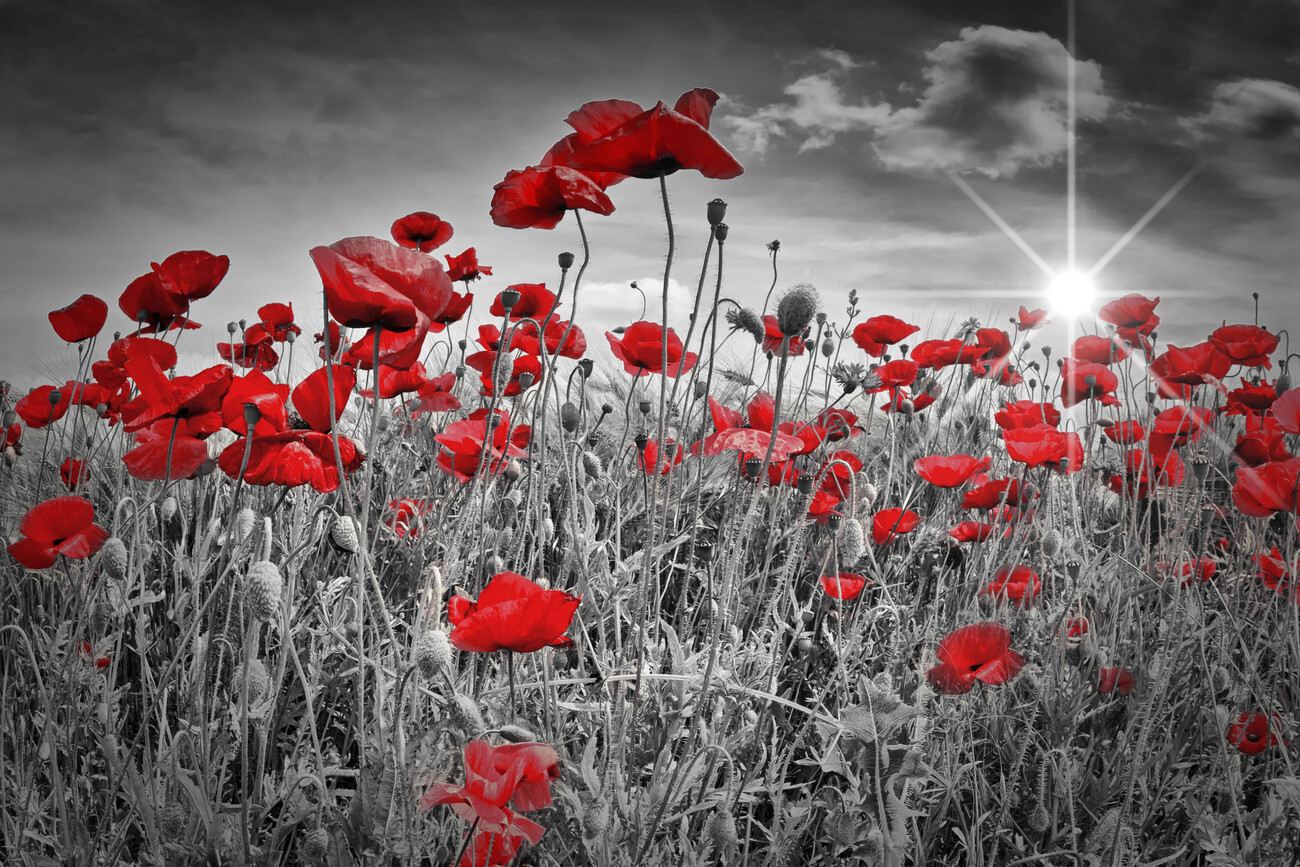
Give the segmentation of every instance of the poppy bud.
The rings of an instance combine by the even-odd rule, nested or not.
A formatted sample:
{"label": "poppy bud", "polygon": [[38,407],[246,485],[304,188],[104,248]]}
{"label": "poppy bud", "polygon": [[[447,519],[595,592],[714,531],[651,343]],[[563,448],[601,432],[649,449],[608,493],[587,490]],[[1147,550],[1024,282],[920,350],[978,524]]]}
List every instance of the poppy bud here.
{"label": "poppy bud", "polygon": [[2,424],[5,429],[7,429],[13,425],[18,419],[17,413],[13,410],[5,410],[3,414],[3,420]]}
{"label": "poppy bud", "polygon": [[504,475],[507,481],[518,481],[522,474],[522,469],[520,464],[517,459],[512,458],[505,466]]}
{"label": "poppy bud", "polygon": [[598,479],[603,475],[604,471],[603,463],[600,458],[596,453],[589,451],[583,451],[581,458],[584,472],[590,477],[594,479]]}
{"label": "poppy bud", "polygon": [[137,311],[136,318],[137,322],[142,324],[148,322],[149,318],[149,310],[142,308]]}
{"label": "poppy bud", "polygon": [[452,651],[446,633],[439,629],[433,629],[424,633],[416,640],[413,650],[413,662],[426,679],[433,679],[445,671],[449,671],[452,663]]}
{"label": "poppy bud", "polygon": [[797,650],[801,656],[806,655],[812,650],[812,642],[810,638],[806,636],[802,636],[796,641]]}
{"label": "poppy bud", "polygon": [[1050,358],[1052,350],[1050,345],[1043,345],[1040,350],[1045,358]]}
{"label": "poppy bud", "polygon": [[3,452],[5,462],[8,467],[13,467],[16,461],[18,454],[14,446],[10,445],[11,446],[6,446]]}
{"label": "poppy bud", "polygon": [[247,430],[251,433],[253,429],[260,420],[262,416],[261,412],[255,403],[249,402],[243,405],[243,415]]}
{"label": "poppy bud", "polygon": [[695,551],[701,562],[706,564],[712,561],[715,551],[715,547],[713,543],[707,540],[698,539],[695,546]]}
{"label": "poppy bud", "polygon": [[608,403],[604,403],[601,407],[601,411],[602,415],[606,415],[610,414],[614,411],[614,407]]}
{"label": "poppy bud", "polygon": [[238,324],[234,321],[230,321],[227,325],[227,330],[229,334],[233,335],[238,329]]}
{"label": "poppy bud", "polygon": [[463,365],[458,365],[454,372],[457,379],[464,377],[467,368]]}
{"label": "poppy bud", "polygon": [[649,441],[648,436],[644,433],[639,433],[635,438],[635,443],[637,450],[643,453],[646,449]]}
{"label": "poppy bud", "polygon": [[720,198],[716,198],[707,204],[706,211],[706,215],[708,222],[711,226],[716,227],[724,220],[727,207],[727,203]]}
{"label": "poppy bud", "polygon": [[592,433],[587,436],[586,441],[589,448],[593,448],[597,446],[599,439],[598,434]]}
{"label": "poppy bud", "polygon": [[533,385],[536,377],[530,372],[525,371],[520,374],[517,379],[520,386],[521,390],[525,390]]}
{"label": "poppy bud", "polygon": [[507,311],[511,310],[521,299],[521,294],[518,289],[508,288],[500,293],[499,298],[503,308]]}
{"label": "poppy bud", "polygon": [[1036,378],[1030,378],[1028,381],[1028,385],[1031,391],[1036,388],[1038,383]]}
{"label": "poppy bud", "polygon": [[915,403],[910,399],[904,398],[898,402],[897,411],[906,416],[912,415],[915,411]]}
{"label": "poppy bud", "polygon": [[652,407],[651,401],[644,399],[638,402],[638,410],[644,415],[648,415]]}
{"label": "poppy bud", "polygon": [[62,401],[63,396],[62,391],[58,389],[54,389],[49,393],[48,398],[51,405],[56,405]]}
{"label": "poppy bud", "polygon": [[810,284],[798,284],[789,289],[780,300],[777,307],[777,321],[778,329],[784,337],[796,337],[811,323],[816,313],[819,301],[815,288]]}
{"label": "poppy bud", "polygon": [[578,361],[578,366],[584,379],[590,378],[594,369],[594,363],[592,359],[585,358]]}
{"label": "poppy bud", "polygon": [[467,341],[464,339],[457,340],[458,348],[462,351],[466,350],[467,346]]}
{"label": "poppy bud", "polygon": [[566,251],[560,253],[557,258],[559,266],[561,269],[566,271],[572,267],[575,261],[575,255],[571,252]]}
{"label": "poppy bud", "polygon": [[1210,460],[1203,454],[1197,454],[1192,461],[1192,471],[1198,482],[1204,482],[1208,475],[1210,468]]}
{"label": "poppy bud", "polygon": [[572,433],[576,431],[580,418],[580,412],[576,405],[570,402],[566,402],[561,406],[560,413],[560,418],[562,426],[566,431]]}
{"label": "poppy bud", "polygon": [[828,338],[823,341],[821,347],[821,351],[824,357],[829,358],[834,354],[834,343]]}
{"label": "poppy bud", "polygon": [[296,332],[290,331],[285,334],[285,342],[291,344],[296,342]]}
{"label": "poppy bud", "polygon": [[696,380],[693,389],[695,399],[701,399],[707,395],[707,385],[704,381]]}
{"label": "poppy bud", "polygon": [[1085,383],[1091,388],[1096,387],[1097,380],[1095,375],[1090,374],[1085,377]]}
{"label": "poppy bud", "polygon": [[797,490],[801,495],[806,496],[812,493],[815,477],[810,473],[804,472],[799,475],[797,482]]}
{"label": "poppy bud", "polygon": [[714,227],[714,235],[718,242],[721,244],[726,241],[729,234],[729,226],[724,223]]}
{"label": "poppy bud", "polygon": [[1071,559],[1066,564],[1066,570],[1072,580],[1077,580],[1081,569],[1081,563],[1075,559]]}

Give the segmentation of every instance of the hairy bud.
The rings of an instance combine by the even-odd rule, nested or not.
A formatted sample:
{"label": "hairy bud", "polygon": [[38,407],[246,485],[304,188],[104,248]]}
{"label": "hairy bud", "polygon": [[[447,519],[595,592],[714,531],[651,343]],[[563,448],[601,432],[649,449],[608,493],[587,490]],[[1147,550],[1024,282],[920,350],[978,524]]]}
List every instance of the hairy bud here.
{"label": "hairy bud", "polygon": [[798,284],[786,291],[778,303],[776,316],[778,329],[784,337],[795,337],[801,334],[810,324],[816,314],[819,300],[816,290],[811,284]]}

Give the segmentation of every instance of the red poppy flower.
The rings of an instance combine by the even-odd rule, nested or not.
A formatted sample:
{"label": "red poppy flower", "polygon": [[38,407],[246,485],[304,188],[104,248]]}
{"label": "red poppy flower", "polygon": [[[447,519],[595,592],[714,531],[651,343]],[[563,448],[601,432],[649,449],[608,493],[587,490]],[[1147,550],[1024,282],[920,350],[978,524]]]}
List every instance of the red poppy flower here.
{"label": "red poppy flower", "polygon": [[524,455],[531,436],[531,428],[525,424],[511,427],[509,413],[501,410],[497,411],[489,447],[485,450],[488,410],[480,407],[465,419],[450,424],[435,439],[443,448],[437,458],[438,466],[461,482],[467,482],[482,470],[494,475],[502,470],[510,458]]}
{"label": "red poppy flower", "polygon": [[1081,638],[1087,634],[1089,630],[1089,623],[1087,619],[1082,617],[1078,617],[1070,619],[1066,624],[1067,636],[1071,638]]}
{"label": "red poppy flower", "polygon": [[286,406],[290,393],[289,384],[276,384],[262,372],[254,371],[244,376],[234,377],[221,405],[223,426],[241,436],[246,434],[245,406],[251,404],[258,409],[258,420],[254,429],[255,435],[268,435],[284,431],[289,423]]}
{"label": "red poppy flower", "polygon": [[964,493],[961,507],[965,509],[977,509],[990,510],[1004,504],[1019,506],[1028,504],[1037,495],[1031,493],[1027,486],[1022,486],[1018,480],[1013,478],[1004,478],[984,483]]}
{"label": "red poppy flower", "polygon": [[855,599],[859,596],[864,588],[873,582],[858,574],[845,572],[841,572],[835,575],[822,575],[819,581],[824,592],[833,598],[847,601]]}
{"label": "red poppy flower", "polygon": [[[583,144],[584,138],[576,132],[563,137],[547,150],[537,164],[540,169],[555,166],[570,168],[568,161],[576,148]],[[615,172],[605,172],[586,169],[574,169],[590,179],[599,189],[603,190],[628,178],[628,176]]]}
{"label": "red poppy flower", "polygon": [[383,522],[392,529],[399,538],[417,538],[424,527],[423,516],[434,509],[435,505],[430,501],[408,498],[401,498],[389,502]]}
{"label": "red poppy flower", "polygon": [[1009,429],[1033,427],[1044,424],[1056,427],[1061,420],[1061,412],[1051,403],[1043,403],[1026,400],[1021,400],[1006,403],[1003,409],[994,414],[994,420],[1004,431]]}
{"label": "red poppy flower", "polygon": [[743,173],[743,167],[708,131],[713,106],[719,97],[713,90],[698,88],[682,95],[671,110],[660,101],[653,109],[643,110],[639,105],[623,100],[609,100],[587,103],[569,115],[567,121],[580,138],[565,161],[569,166],[583,171],[611,172],[639,178],[655,178],[684,169],[698,170],[706,177],[717,179],[733,178]]}
{"label": "red poppy flower", "polygon": [[503,744],[494,748],[492,760],[494,769],[503,774],[516,764],[522,765],[523,771],[515,788],[513,799],[514,807],[522,812],[532,812],[550,806],[552,802],[550,787],[551,781],[559,779],[560,775],[558,752],[551,746],[543,743],[527,742]]}
{"label": "red poppy flower", "polygon": [[1271,413],[1283,430],[1291,434],[1300,434],[1300,388],[1294,388],[1284,392],[1278,396],[1271,406]]}
{"label": "red poppy flower", "polygon": [[60,466],[60,476],[65,486],[71,491],[77,487],[80,481],[85,468],[84,461],[68,457]]}
{"label": "red poppy flower", "polygon": [[[545,325],[544,334],[545,349],[547,354],[574,359],[580,358],[586,353],[587,345],[584,333],[580,327],[567,320],[549,319]],[[527,354],[541,356],[542,346],[538,338],[538,328],[532,321],[521,321],[513,330],[510,348]]]}
{"label": "red poppy flower", "polygon": [[1288,562],[1277,546],[1273,545],[1268,554],[1257,554],[1252,558],[1258,567],[1257,576],[1267,588],[1276,592],[1285,598],[1289,596],[1295,603],[1300,604],[1300,584],[1296,583],[1295,576],[1300,573],[1300,555]]}
{"label": "red poppy flower", "polygon": [[872,316],[854,328],[852,335],[854,342],[868,354],[875,357],[881,357],[885,351],[885,347],[900,342],[919,330],[919,326],[913,325],[893,316],[885,315]]}
{"label": "red poppy flower", "polygon": [[959,628],[941,640],[936,650],[940,664],[926,671],[927,680],[937,689],[948,694],[963,694],[970,691],[976,680],[992,685],[1004,684],[1015,676],[1024,665],[1024,658],[1010,649],[1010,632],[1003,626],[995,622],[981,622]]}
{"label": "red poppy flower", "polygon": [[553,229],[568,210],[581,209],[604,215],[613,213],[614,204],[602,187],[581,171],[567,166],[551,165],[509,171],[503,180],[494,186],[490,215],[494,225],[518,229],[534,228]]}
{"label": "red poppy flower", "polygon": [[76,496],[61,496],[39,503],[27,511],[18,527],[22,538],[7,547],[10,555],[28,569],[38,570],[52,566],[60,553],[71,559],[84,559],[95,554],[107,539],[109,533],[94,523],[94,507],[88,499]]}
{"label": "red poppy flower", "polygon": [[512,358],[497,352],[484,351],[468,355],[465,360],[466,364],[479,371],[482,388],[480,394],[488,397],[497,393],[497,385],[496,381],[498,358],[501,365],[509,365],[508,380],[503,369],[501,375],[506,381],[505,388],[500,391],[500,396],[517,396],[525,390],[520,378],[526,375],[531,377],[530,388],[541,381],[543,369],[540,359],[530,355],[520,355]]}
{"label": "red poppy flower", "polygon": [[1113,442],[1124,445],[1131,445],[1142,441],[1146,436],[1146,431],[1140,422],[1132,420],[1117,422],[1105,428],[1105,434]]}
{"label": "red poppy flower", "polygon": [[60,338],[71,343],[79,342],[95,336],[100,332],[107,318],[108,306],[102,299],[90,294],[83,294],[68,306],[52,311],[48,315],[49,321]]}
{"label": "red poppy flower", "polygon": [[1185,463],[1176,451],[1152,449],[1146,452],[1141,449],[1131,449],[1125,455],[1125,468],[1128,479],[1128,489],[1137,491],[1140,498],[1146,496],[1145,489],[1153,481],[1161,487],[1177,487],[1185,481]]}
{"label": "red poppy flower", "polygon": [[351,367],[335,366],[333,370],[334,410],[332,417],[330,411],[329,372],[323,367],[314,371],[306,377],[292,391],[292,401],[295,409],[311,430],[327,433],[331,430],[335,421],[341,417],[346,408],[356,383],[356,373]]}
{"label": "red poppy flower", "polygon": [[17,401],[14,406],[14,411],[20,416],[27,427],[31,429],[40,429],[61,419],[66,413],[71,403],[71,392],[51,385],[45,385],[32,390]]}
{"label": "red poppy flower", "polygon": [[291,304],[273,302],[262,306],[257,310],[260,318],[259,326],[277,342],[283,342],[287,340],[290,334],[301,335],[301,328],[294,323],[294,316]]}
{"label": "red poppy flower", "polygon": [[[766,455],[771,438],[770,430],[765,430],[743,427],[725,428],[707,437],[700,443],[698,451],[705,456],[716,456],[725,451],[734,450],[740,452],[742,464],[749,457],[761,458]],[[784,461],[804,447],[803,441],[794,435],[778,432],[775,444],[772,447],[772,460],[774,465]]]}
{"label": "red poppy flower", "polygon": [[998,602],[1004,599],[1014,601],[1018,607],[1028,607],[1038,596],[1041,589],[1041,581],[1032,568],[1023,564],[997,569],[994,580],[980,591],[978,595],[994,597]]}
{"label": "red poppy flower", "polygon": [[1161,318],[1153,312],[1161,298],[1149,299],[1137,293],[1132,293],[1107,303],[1099,309],[1097,315],[1100,320],[1116,325],[1119,337],[1131,345],[1136,344],[1142,345],[1146,351],[1150,351],[1149,336],[1159,324]]}
{"label": "red poppy flower", "polygon": [[1005,361],[1012,351],[1010,338],[1003,329],[996,328],[981,328],[976,331],[974,336],[976,345],[987,349],[987,353],[978,362],[989,364],[1000,370],[1005,365]]}
{"label": "red poppy flower", "polygon": [[177,366],[177,353],[172,344],[164,340],[148,337],[125,337],[114,341],[110,346],[105,360],[95,362],[92,366],[92,374],[95,380],[110,390],[116,390],[130,378],[125,368],[125,364],[128,359],[140,355],[148,355],[157,361],[160,369],[167,370]]}
{"label": "red poppy flower", "polygon": [[673,456],[670,460],[661,456],[658,444],[654,439],[648,439],[645,448],[637,455],[637,464],[646,474],[651,475],[655,474],[666,475],[675,467],[683,463],[685,450],[671,438],[666,439],[667,445],[672,447]]}
{"label": "red poppy flower", "polygon": [[546,829],[507,807],[527,769],[525,761],[513,760],[505,770],[498,770],[495,763],[495,751],[485,740],[471,740],[464,748],[465,782],[464,786],[438,782],[424,793],[419,802],[419,809],[426,810],[438,804],[448,804],[464,820],[477,823],[474,827],[491,834],[502,834],[508,837],[524,836],[536,845]]}
{"label": "red poppy flower", "polygon": [[494,576],[480,594],[476,603],[462,597],[454,597],[448,605],[448,620],[455,626],[449,638],[452,644],[462,650],[472,652],[493,652],[499,650],[529,653],[547,646],[566,647],[574,643],[564,635],[570,624],[582,598],[562,591],[544,589],[524,576],[511,572],[503,572]]}
{"label": "red poppy flower", "polygon": [[928,482],[941,488],[955,488],[967,483],[977,474],[987,469],[991,464],[991,459],[987,457],[978,459],[969,455],[954,455],[948,456],[932,455],[917,459],[914,463],[914,470]]}
{"label": "red poppy flower", "polygon": [[955,364],[969,364],[989,354],[989,347],[957,339],[945,340],[935,339],[921,342],[911,349],[910,358],[923,367],[937,370]]}
{"label": "red poppy flower", "polygon": [[[515,284],[507,287],[507,291],[512,290],[517,293],[519,297],[510,311],[510,320],[529,318],[539,321],[550,315],[556,303],[556,295],[545,288],[545,284]],[[488,310],[491,315],[501,317],[507,313],[499,293]]]}
{"label": "red poppy flower", "polygon": [[1031,468],[1046,465],[1058,464],[1062,459],[1067,457],[1067,443],[1065,435],[1054,427],[1046,424],[1028,428],[1021,428],[1004,431],[1003,438],[1009,456],[1014,460],[1025,464]]}
{"label": "red poppy flower", "polygon": [[1242,366],[1271,368],[1270,354],[1276,350],[1279,344],[1278,336],[1259,326],[1238,324],[1221,326],[1211,334],[1209,341],[1221,353]]}
{"label": "red poppy flower", "polygon": [[882,391],[913,385],[920,370],[920,365],[915,361],[904,359],[896,359],[885,364],[878,366],[871,371],[870,381],[876,383],[867,389],[868,393],[878,393]]}
{"label": "red poppy flower", "polygon": [[232,369],[223,365],[216,365],[192,376],[178,376],[168,379],[152,356],[139,356],[128,359],[125,365],[139,391],[139,396],[121,408],[125,431],[133,433],[163,418],[179,418],[197,422],[200,416],[210,416],[209,420],[200,426],[209,433],[214,432],[222,426],[220,414],[221,404],[233,380]]}
{"label": "red poppy flower", "polygon": [[331,316],[346,327],[367,327],[380,326],[387,331],[403,332],[413,330],[426,333],[432,320],[440,314],[450,301],[453,292],[451,283],[438,260],[373,237],[355,237],[343,239],[326,247],[312,248],[310,255],[322,279]]}
{"label": "red poppy flower", "polygon": [[836,508],[841,500],[822,490],[818,490],[814,494],[809,506],[807,517],[815,521],[815,523],[824,525],[833,516],[842,516]]}
{"label": "red poppy flower", "polygon": [[948,535],[959,543],[984,541],[990,537],[997,529],[996,525],[972,520],[968,520],[959,523],[948,531]]}
{"label": "red poppy flower", "polygon": [[476,247],[469,247],[461,254],[457,256],[445,255],[448,277],[453,282],[463,282],[467,284],[484,276],[491,276],[492,270],[491,266],[482,265],[477,261]]}
{"label": "red poppy flower", "polygon": [[1033,330],[1048,324],[1051,320],[1047,319],[1047,311],[1040,308],[1030,310],[1022,305],[1019,309],[1018,319],[1015,323],[1017,331],[1022,331]]}
{"label": "red poppy flower", "polygon": [[690,352],[684,353],[682,342],[673,329],[667,329],[668,366],[665,372],[662,366],[662,358],[664,343],[664,329],[658,324],[647,321],[641,321],[631,324],[624,330],[621,341],[613,332],[606,332],[606,337],[615,356],[624,363],[626,372],[635,376],[659,373],[675,378],[691,369],[698,360],[698,354]]}
{"label": "red poppy flower", "polygon": [[193,329],[200,326],[187,318],[191,301],[208,296],[224,278],[229,268],[229,257],[217,256],[205,251],[182,251],[168,257],[160,264],[152,262],[152,271],[132,282],[119,298],[119,308],[133,321],[140,323],[142,332],[147,333],[180,328]]}
{"label": "red poppy flower", "polygon": [[899,536],[911,532],[920,522],[921,516],[911,510],[896,507],[884,509],[876,513],[873,518],[872,537],[876,545],[882,546],[892,541]]}
{"label": "red poppy flower", "polygon": [[826,439],[831,442],[860,435],[863,431],[858,425],[859,418],[853,413],[844,409],[827,409],[818,414],[815,421],[816,425],[824,429],[826,433]]}
{"label": "red poppy flower", "polygon": [[1233,363],[1229,357],[1218,350],[1214,343],[1207,342],[1184,348],[1171,345],[1151,362],[1149,372],[1156,382],[1159,394],[1164,397],[1190,399],[1193,387],[1214,380],[1221,380],[1226,376]]}
{"label": "red poppy flower", "polygon": [[[784,337],[779,327],[777,316],[769,314],[763,316],[764,329],[765,333],[761,346],[763,352],[770,352],[779,356]],[[789,339],[787,350],[787,357],[797,357],[803,355],[805,348],[805,342],[801,336],[794,336]]]}
{"label": "red poppy flower", "polygon": [[1249,466],[1257,466],[1270,462],[1287,460],[1294,457],[1287,445],[1285,430],[1279,426],[1274,418],[1266,417],[1261,419],[1258,426],[1239,435],[1232,453],[1233,458]]}
{"label": "red poppy flower", "polygon": [[[129,475],[141,481],[174,480],[192,478],[208,458],[207,443],[192,430],[187,422],[174,419],[163,419],[135,432],[135,447],[124,454],[122,459]],[[211,432],[202,432],[203,437]]]}
{"label": "red poppy flower", "polygon": [[452,392],[456,383],[455,372],[449,372],[440,376],[428,380],[419,387],[416,398],[407,404],[408,410],[414,415],[429,412],[443,412],[457,410],[462,406],[459,398]]}
{"label": "red poppy flower", "polygon": [[453,227],[435,214],[424,211],[417,211],[395,221],[389,230],[393,239],[400,247],[416,250],[422,253],[428,253],[446,243],[453,235]]}
{"label": "red poppy flower", "polygon": [[1104,405],[1119,406],[1120,402],[1113,394],[1119,383],[1117,375],[1104,365],[1092,362],[1066,359],[1061,367],[1061,402],[1064,407],[1069,408],[1090,399],[1096,399]]}
{"label": "red poppy flower", "polygon": [[1158,572],[1167,577],[1181,577],[1184,586],[1194,583],[1203,583],[1209,581],[1217,571],[1217,562],[1211,559],[1199,558],[1188,561],[1181,561],[1176,564],[1161,562],[1157,564]]}
{"label": "red poppy flower", "polygon": [[471,292],[464,295],[453,293],[446,307],[430,323],[430,333],[440,333],[449,325],[464,318],[472,303],[474,296]]}
{"label": "red poppy flower", "polygon": [[257,342],[227,343],[217,343],[218,354],[223,360],[241,367],[258,371],[267,371],[275,367],[279,360],[279,355],[272,346],[269,336],[265,339]]}
{"label": "red poppy flower", "polygon": [[1213,410],[1203,407],[1176,405],[1157,414],[1151,426],[1150,437],[1153,451],[1185,445],[1190,442],[1194,442],[1207,432],[1211,432],[1214,428],[1215,414]]}
{"label": "red poppy flower", "polygon": [[1227,729],[1226,736],[1229,743],[1245,754],[1257,754],[1281,742],[1279,735],[1281,728],[1281,720],[1277,714],[1269,715],[1259,711],[1240,713],[1236,721]]}
{"label": "red poppy flower", "polygon": [[[422,363],[416,361],[411,367],[404,369],[396,368],[381,364],[378,373],[379,398],[384,399],[392,398],[408,393],[417,391],[427,380],[425,369]],[[375,389],[360,389],[359,394],[366,399],[373,400],[375,395]]]}
{"label": "red poppy flower", "polygon": [[918,412],[933,404],[943,391],[937,382],[932,381],[927,384],[925,390],[911,396],[906,389],[899,387],[891,390],[889,400],[880,406],[880,410],[887,413],[902,412],[908,414]]}
{"label": "red poppy flower", "polygon": [[1098,672],[1098,691],[1103,694],[1107,694],[1118,691],[1120,695],[1130,695],[1136,687],[1136,678],[1126,667],[1101,667]]}
{"label": "red poppy flower", "polygon": [[1109,365],[1128,358],[1129,352],[1124,342],[1113,336],[1084,335],[1075,339],[1068,356],[1078,361],[1090,362],[1103,365]]}
{"label": "red poppy flower", "polygon": [[1285,461],[1268,463],[1255,467],[1238,467],[1232,493],[1233,502],[1242,513],[1256,517],[1267,517],[1276,512],[1297,512],[1297,488],[1300,484],[1300,458],[1292,458]]}
{"label": "red poppy flower", "polygon": [[1246,383],[1228,392],[1226,404],[1223,410],[1224,415],[1242,415],[1255,418],[1272,407],[1278,396],[1275,383],[1261,382],[1259,383]]}

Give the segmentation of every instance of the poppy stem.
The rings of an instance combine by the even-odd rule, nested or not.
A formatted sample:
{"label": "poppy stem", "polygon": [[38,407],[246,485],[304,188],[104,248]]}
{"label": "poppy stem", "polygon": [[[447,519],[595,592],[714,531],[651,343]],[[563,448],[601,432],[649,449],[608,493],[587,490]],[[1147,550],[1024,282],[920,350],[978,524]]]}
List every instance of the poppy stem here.
{"label": "poppy stem", "polygon": [[465,838],[459,851],[454,859],[449,863],[449,867],[460,864],[461,860],[473,837],[479,822],[479,817],[476,816]]}
{"label": "poppy stem", "polygon": [[506,650],[506,655],[508,679],[510,694],[510,715],[512,722],[515,717],[516,697],[514,663],[514,655],[513,651]]}

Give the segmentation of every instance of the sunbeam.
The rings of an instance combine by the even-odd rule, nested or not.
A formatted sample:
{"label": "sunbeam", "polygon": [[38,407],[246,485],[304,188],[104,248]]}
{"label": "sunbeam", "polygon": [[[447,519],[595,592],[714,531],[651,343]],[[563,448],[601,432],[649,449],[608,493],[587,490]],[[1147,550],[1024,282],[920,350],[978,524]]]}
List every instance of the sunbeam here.
{"label": "sunbeam", "polygon": [[1175,183],[1148,211],[1142,218],[1117,241],[1115,245],[1092,266],[1088,273],[1088,277],[1094,277],[1133,240],[1150,221],[1161,212],[1166,205],[1175,198],[1200,170],[1203,164],[1198,162]]}

